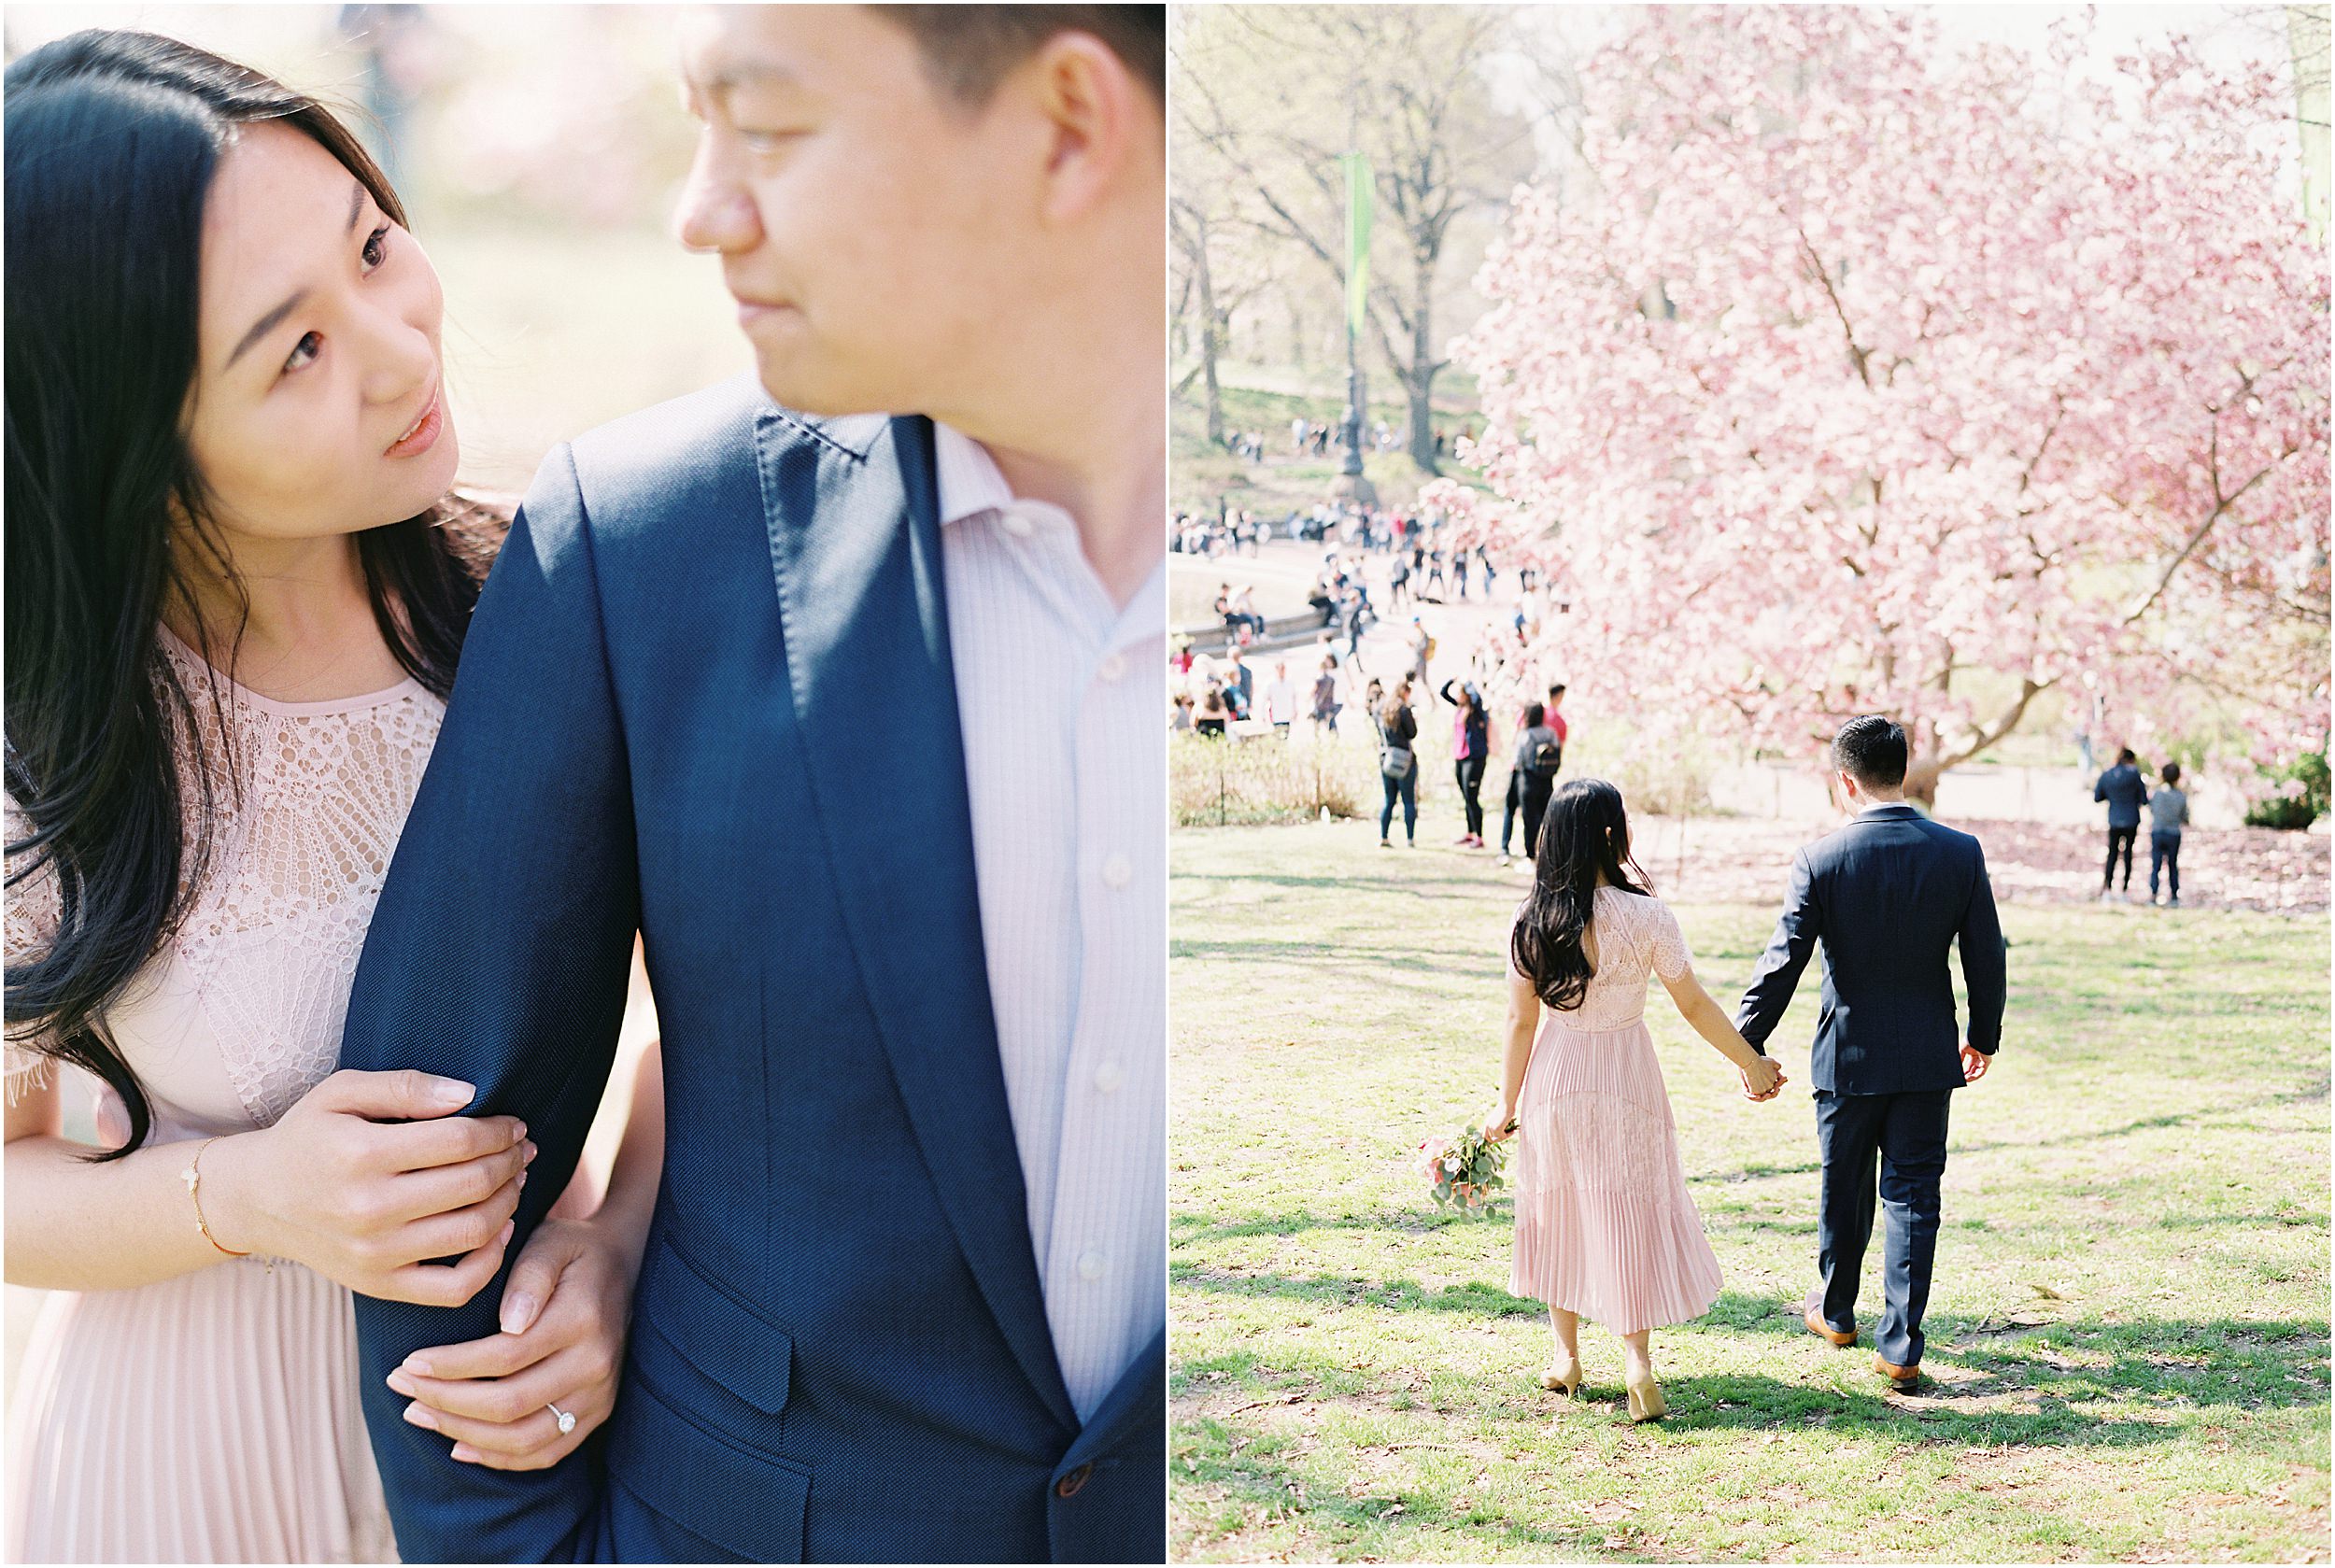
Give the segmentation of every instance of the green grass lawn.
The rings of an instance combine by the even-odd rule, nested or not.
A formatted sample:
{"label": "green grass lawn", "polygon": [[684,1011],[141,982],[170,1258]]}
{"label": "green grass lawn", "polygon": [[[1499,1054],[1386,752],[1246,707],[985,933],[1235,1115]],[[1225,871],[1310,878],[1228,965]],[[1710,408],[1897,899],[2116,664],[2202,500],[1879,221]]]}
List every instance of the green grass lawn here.
{"label": "green grass lawn", "polygon": [[[1957,1095],[1922,1391],[1901,1398],[1870,1371],[1870,1342],[1835,1351],[1801,1329],[1797,1301],[1812,1280],[1818,1164],[1805,1069],[1817,990],[1813,970],[1776,1039],[1793,1082],[1776,1103],[1755,1107],[1656,988],[1648,1011],[1676,1109],[1687,1174],[1727,1282],[1706,1318],[1653,1335],[1672,1418],[1637,1428],[1622,1413],[1619,1342],[1584,1324],[1585,1398],[1568,1406],[1533,1382],[1550,1347],[1542,1307],[1507,1293],[1509,1222],[1437,1215],[1408,1165],[1416,1142],[1479,1113],[1496,1087],[1502,942],[1523,883],[1456,850],[1380,851],[1365,825],[1180,831],[1173,837],[1172,1551],[1178,1559],[1519,1560],[2327,1560],[2328,1547],[2328,921],[2203,911],[2144,919],[2091,906],[2006,906],[2012,985],[2002,1053],[1988,1079]],[[1731,1008],[1765,940],[1773,911],[1738,904],[1680,907],[1704,982]],[[1876,1233],[1859,1315],[1868,1328],[1878,1308]]]}

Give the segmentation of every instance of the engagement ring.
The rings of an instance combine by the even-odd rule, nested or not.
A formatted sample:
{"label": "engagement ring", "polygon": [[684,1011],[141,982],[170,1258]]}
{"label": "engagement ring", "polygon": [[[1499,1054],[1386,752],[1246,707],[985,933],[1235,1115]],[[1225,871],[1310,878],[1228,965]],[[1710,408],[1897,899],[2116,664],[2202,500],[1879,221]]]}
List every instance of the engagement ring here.
{"label": "engagement ring", "polygon": [[563,1411],[555,1404],[547,1404],[547,1408],[556,1416],[559,1434],[564,1435],[572,1434],[577,1420],[573,1413]]}

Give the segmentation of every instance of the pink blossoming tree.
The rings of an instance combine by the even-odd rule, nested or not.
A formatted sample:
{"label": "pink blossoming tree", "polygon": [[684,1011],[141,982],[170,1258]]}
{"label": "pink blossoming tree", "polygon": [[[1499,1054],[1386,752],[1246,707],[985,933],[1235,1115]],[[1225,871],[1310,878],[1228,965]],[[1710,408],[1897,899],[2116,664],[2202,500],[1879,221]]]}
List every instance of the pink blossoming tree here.
{"label": "pink blossoming tree", "polygon": [[1915,737],[1915,794],[2014,729],[2041,693],[2090,682],[2106,698],[2111,743],[2241,734],[2255,760],[2274,764],[2325,744],[2328,704],[2328,271],[2279,167],[2281,82],[2213,71],[2186,48],[2119,63],[2113,82],[2080,78],[2081,35],[2063,31],[2047,67],[2008,48],[1949,53],[1920,17],[1843,7],[1662,8],[1584,68],[1586,191],[1525,188],[1479,283],[1496,304],[1457,352],[1479,377],[1488,427],[1476,448],[1491,494],[1439,485],[1430,498],[1507,557],[1537,559],[1572,608],[1547,633],[1578,693],[1626,707],[1648,744],[1687,728],[1801,756],[1851,713],[1891,712]]}

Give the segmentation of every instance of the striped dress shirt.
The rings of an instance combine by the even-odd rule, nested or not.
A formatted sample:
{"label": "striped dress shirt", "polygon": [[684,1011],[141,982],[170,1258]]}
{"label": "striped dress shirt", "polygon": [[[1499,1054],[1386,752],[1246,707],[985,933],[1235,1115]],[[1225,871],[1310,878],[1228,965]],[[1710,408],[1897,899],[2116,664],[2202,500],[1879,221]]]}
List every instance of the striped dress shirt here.
{"label": "striped dress shirt", "polygon": [[936,424],[937,485],[948,628],[964,742],[981,919],[1004,1081],[1027,1194],[1027,1216],[1055,1353],[1076,1412],[1086,1420],[1164,1323],[1166,1270],[1166,558],[1124,609],[1115,605],[1084,556],[1071,515],[1047,502],[1016,497],[985,448],[959,431]]}

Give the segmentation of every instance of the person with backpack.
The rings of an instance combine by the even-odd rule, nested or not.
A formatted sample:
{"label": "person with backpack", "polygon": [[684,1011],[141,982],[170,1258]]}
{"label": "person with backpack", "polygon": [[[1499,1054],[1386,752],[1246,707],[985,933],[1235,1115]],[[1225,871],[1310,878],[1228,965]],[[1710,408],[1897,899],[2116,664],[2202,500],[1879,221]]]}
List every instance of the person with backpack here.
{"label": "person with backpack", "polygon": [[[1515,748],[1509,787],[1512,799],[1521,807],[1524,820],[1524,850],[1527,862],[1535,857],[1538,828],[1550,800],[1560,764],[1562,746],[1555,730],[1546,723],[1547,710],[1536,701],[1526,708]],[[1504,825],[1502,866],[1510,866],[1508,831]]]}

